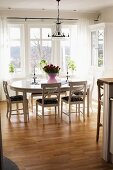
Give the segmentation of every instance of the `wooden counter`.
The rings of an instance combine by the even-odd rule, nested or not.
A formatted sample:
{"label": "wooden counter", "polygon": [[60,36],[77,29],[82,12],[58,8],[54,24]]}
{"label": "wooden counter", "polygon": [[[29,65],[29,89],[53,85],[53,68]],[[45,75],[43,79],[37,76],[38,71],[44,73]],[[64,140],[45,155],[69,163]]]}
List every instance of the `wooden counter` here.
{"label": "wooden counter", "polygon": [[111,103],[110,98],[113,98],[113,78],[100,78],[97,80],[98,90],[98,113],[99,115],[100,103],[100,98],[101,100],[100,93],[100,87],[103,86],[104,95],[103,96],[103,159],[108,162],[111,160],[111,156],[113,156],[110,151],[110,137],[111,125],[113,122],[111,122]]}
{"label": "wooden counter", "polygon": [[101,84],[102,85],[104,83],[109,84],[113,84],[113,78],[99,78],[97,81],[97,85]]}

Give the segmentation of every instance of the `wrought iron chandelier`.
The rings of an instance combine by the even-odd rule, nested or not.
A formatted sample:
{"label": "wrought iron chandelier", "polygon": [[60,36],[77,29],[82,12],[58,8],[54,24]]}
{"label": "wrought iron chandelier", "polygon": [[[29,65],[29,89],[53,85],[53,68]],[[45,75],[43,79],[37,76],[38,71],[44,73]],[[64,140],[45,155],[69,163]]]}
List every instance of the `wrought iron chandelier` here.
{"label": "wrought iron chandelier", "polygon": [[55,32],[51,35],[48,34],[48,37],[58,38],[69,37],[69,33],[68,35],[65,35],[61,30],[61,22],[59,16],[59,4],[60,0],[56,0],[58,3],[58,14],[56,24],[56,28]]}

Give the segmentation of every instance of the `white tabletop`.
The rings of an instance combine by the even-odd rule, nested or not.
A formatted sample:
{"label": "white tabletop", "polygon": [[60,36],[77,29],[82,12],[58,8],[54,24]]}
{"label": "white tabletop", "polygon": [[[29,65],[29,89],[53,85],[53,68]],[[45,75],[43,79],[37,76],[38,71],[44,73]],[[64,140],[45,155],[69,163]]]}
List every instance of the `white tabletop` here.
{"label": "white tabletop", "polygon": [[[28,79],[27,80],[23,80],[15,81],[10,84],[10,88],[13,90],[19,91],[22,92],[24,91],[29,92],[39,92],[43,89],[41,89],[41,84],[46,83],[47,83],[47,80],[43,80],[40,82],[41,81],[36,81],[39,83],[35,84],[32,84],[32,80]],[[68,90],[69,88],[69,87],[68,83],[64,80],[60,81],[57,82],[61,82],[62,85],[61,86],[62,90]]]}

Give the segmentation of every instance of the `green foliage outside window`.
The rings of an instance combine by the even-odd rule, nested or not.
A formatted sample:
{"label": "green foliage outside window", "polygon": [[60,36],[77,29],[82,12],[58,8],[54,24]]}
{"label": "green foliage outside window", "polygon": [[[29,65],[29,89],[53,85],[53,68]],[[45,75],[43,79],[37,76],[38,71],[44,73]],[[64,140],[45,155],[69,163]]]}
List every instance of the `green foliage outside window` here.
{"label": "green foliage outside window", "polygon": [[98,67],[102,67],[103,65],[103,55],[100,55],[98,58]]}

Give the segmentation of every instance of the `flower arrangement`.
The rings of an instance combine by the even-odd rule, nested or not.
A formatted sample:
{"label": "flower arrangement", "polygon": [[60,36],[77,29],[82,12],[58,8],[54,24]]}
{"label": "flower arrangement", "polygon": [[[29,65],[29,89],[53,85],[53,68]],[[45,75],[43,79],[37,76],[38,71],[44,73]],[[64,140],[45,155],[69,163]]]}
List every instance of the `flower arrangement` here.
{"label": "flower arrangement", "polygon": [[54,74],[55,72],[55,74],[59,73],[60,69],[60,67],[58,66],[56,66],[52,64],[48,65],[47,65],[43,67],[43,69],[46,73],[51,74],[51,73]]}

